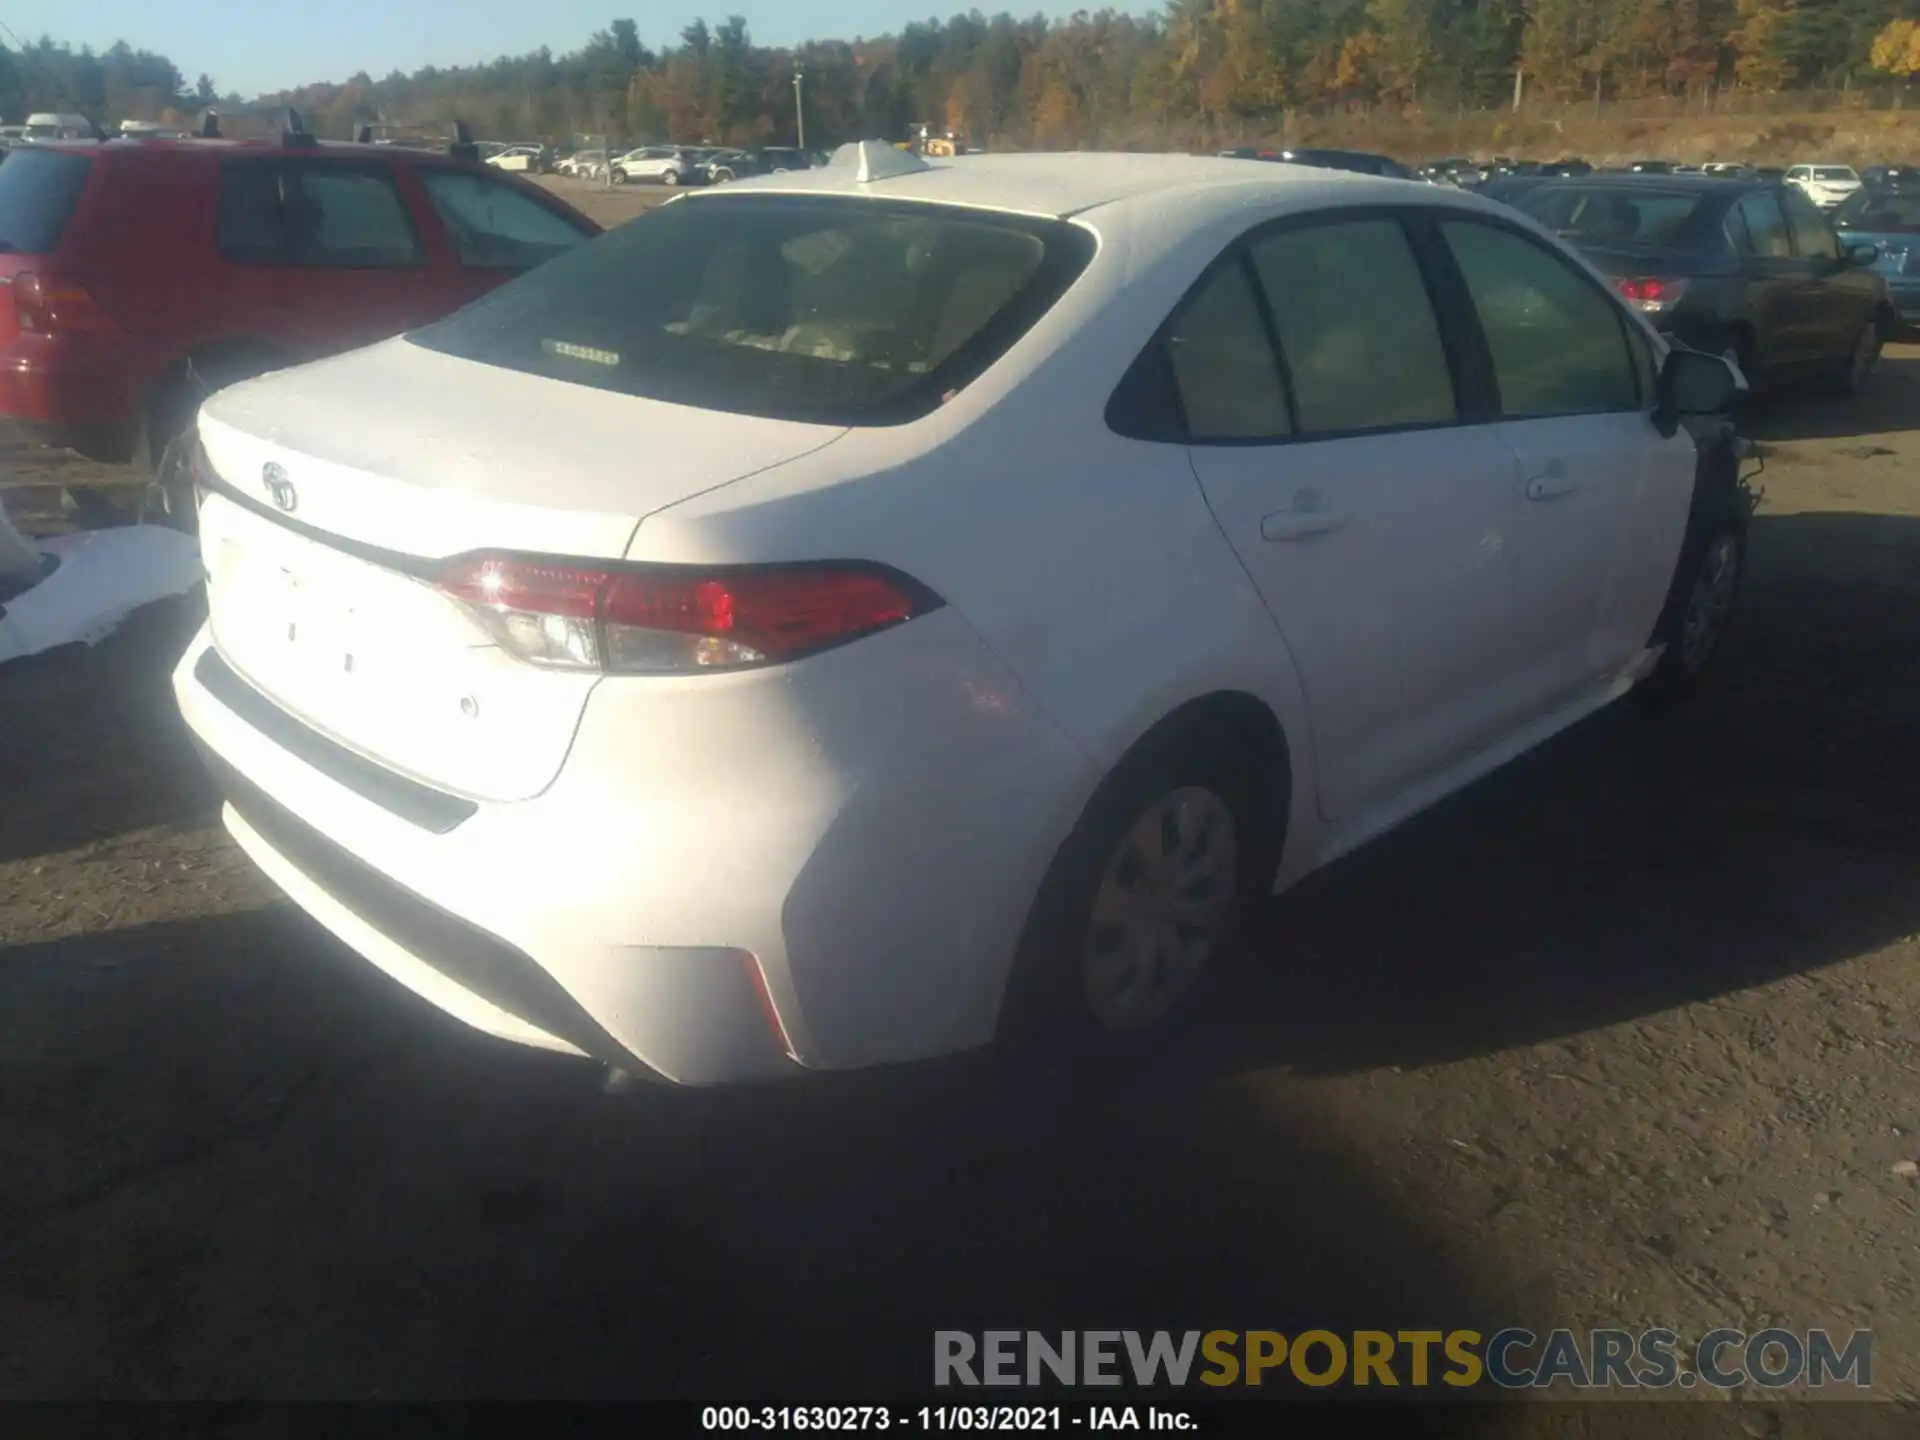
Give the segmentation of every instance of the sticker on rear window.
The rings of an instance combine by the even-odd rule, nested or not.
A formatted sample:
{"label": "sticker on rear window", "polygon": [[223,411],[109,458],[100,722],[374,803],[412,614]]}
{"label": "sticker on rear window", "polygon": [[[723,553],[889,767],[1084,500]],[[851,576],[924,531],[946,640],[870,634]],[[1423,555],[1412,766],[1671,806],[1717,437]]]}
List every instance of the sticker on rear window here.
{"label": "sticker on rear window", "polygon": [[541,345],[547,352],[559,356],[616,368],[620,362],[620,355],[615,352],[545,338]]}

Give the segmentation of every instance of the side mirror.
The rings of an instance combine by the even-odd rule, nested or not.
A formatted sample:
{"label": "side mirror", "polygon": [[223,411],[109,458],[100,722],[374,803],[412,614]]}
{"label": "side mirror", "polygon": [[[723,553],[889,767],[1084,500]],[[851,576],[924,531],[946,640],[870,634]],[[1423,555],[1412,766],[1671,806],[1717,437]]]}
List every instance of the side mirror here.
{"label": "side mirror", "polygon": [[1845,247],[1845,258],[1851,266],[1862,268],[1871,267],[1879,257],[1881,247],[1877,244],[1852,244]]}
{"label": "side mirror", "polygon": [[1675,435],[1683,418],[1725,414],[1749,388],[1736,366],[1719,356],[1677,347],[1668,353],[1658,378],[1653,420],[1663,436]]}

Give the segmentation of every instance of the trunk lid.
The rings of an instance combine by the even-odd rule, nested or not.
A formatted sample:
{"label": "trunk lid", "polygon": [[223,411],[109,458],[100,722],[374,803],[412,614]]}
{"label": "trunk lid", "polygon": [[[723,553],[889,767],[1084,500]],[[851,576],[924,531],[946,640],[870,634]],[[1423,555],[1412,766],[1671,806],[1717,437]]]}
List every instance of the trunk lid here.
{"label": "trunk lid", "polygon": [[213,635],[227,662],[285,709],[346,747],[429,785],[481,800],[512,801],[537,795],[557,774],[598,674],[538,668],[502,651],[466,608],[433,584],[441,561],[479,549],[612,560],[622,556],[640,519],[657,509],[821,448],[846,432],[838,428],[737,416],[623,396],[449,357],[398,341],[222,390],[201,411],[201,442],[217,484],[199,512]]}

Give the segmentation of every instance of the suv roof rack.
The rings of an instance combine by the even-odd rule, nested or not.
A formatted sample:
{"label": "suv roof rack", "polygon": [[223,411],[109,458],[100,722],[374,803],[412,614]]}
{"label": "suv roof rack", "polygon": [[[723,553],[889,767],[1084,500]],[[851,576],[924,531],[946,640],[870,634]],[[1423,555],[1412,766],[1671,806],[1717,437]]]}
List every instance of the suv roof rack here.
{"label": "suv roof rack", "polygon": [[305,148],[316,147],[319,142],[309,129],[305,121],[295,109],[287,106],[281,134],[281,141],[284,146],[291,148]]}

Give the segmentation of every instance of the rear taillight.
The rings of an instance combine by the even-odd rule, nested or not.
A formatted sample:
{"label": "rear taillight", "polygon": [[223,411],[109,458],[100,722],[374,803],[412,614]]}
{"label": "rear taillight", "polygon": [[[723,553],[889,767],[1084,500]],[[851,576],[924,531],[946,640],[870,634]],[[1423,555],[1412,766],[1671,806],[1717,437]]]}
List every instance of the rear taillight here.
{"label": "rear taillight", "polygon": [[1643,278],[1629,278],[1615,281],[1616,287],[1623,298],[1634,304],[1644,312],[1657,313],[1670,309],[1678,302],[1686,287],[1687,281],[1678,279]]}
{"label": "rear taillight", "polygon": [[85,287],[74,281],[28,272],[21,272],[12,277],[10,284],[19,325],[22,330],[46,333],[83,330],[111,331],[119,328],[100,307]]}
{"label": "rear taillight", "polygon": [[831,563],[716,568],[619,566],[506,555],[477,555],[452,561],[438,580],[443,591],[466,604],[504,649],[531,663],[558,668],[629,674],[664,674],[747,667],[784,662],[836,646],[922,615],[943,602],[916,583],[880,565]]}

